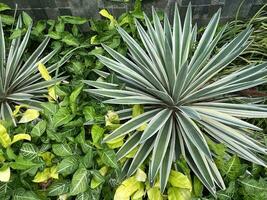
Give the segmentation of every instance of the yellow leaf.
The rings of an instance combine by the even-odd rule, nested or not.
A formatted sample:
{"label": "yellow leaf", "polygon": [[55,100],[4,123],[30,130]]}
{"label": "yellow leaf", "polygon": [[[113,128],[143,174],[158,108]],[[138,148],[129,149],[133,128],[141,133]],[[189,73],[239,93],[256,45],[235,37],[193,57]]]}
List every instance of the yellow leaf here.
{"label": "yellow leaf", "polygon": [[149,200],[163,200],[163,198],[160,192],[160,189],[157,187],[153,187],[151,188],[147,191],[148,197]]}
{"label": "yellow leaf", "polygon": [[136,172],[135,177],[137,180],[141,182],[145,182],[147,178],[147,176],[145,172],[139,168],[138,168]]}
{"label": "yellow leaf", "polygon": [[104,17],[105,17],[112,21],[113,19],[114,21],[114,17],[105,9],[103,9],[98,13],[101,15]]}
{"label": "yellow leaf", "polygon": [[11,144],[11,139],[8,133],[7,132],[6,128],[2,125],[0,123],[0,142],[3,147],[6,148]]}
{"label": "yellow leaf", "polygon": [[177,171],[171,170],[168,182],[173,186],[179,188],[190,189],[188,190],[192,191],[192,186],[190,181],[187,176]]}
{"label": "yellow leaf", "polygon": [[133,158],[138,150],[138,147],[135,147],[134,149],[129,152],[126,156],[126,158]]}
{"label": "yellow leaf", "polygon": [[3,182],[8,182],[10,179],[11,172],[10,171],[10,167],[6,166],[3,166],[0,170],[0,181]]}
{"label": "yellow leaf", "polygon": [[23,134],[18,134],[13,137],[11,144],[12,144],[18,141],[22,140],[26,140],[31,141],[31,136],[29,134],[25,134],[21,133]]}
{"label": "yellow leaf", "polygon": [[130,199],[130,196],[134,194],[138,189],[139,191],[140,186],[140,182],[137,181],[135,177],[131,177],[122,182],[122,183],[117,189],[115,193],[114,200],[126,200]]}
{"label": "yellow leaf", "polygon": [[48,71],[44,64],[40,63],[38,65],[38,69],[40,73],[44,80],[45,79],[47,81],[52,79],[51,76],[50,76]]}
{"label": "yellow leaf", "polygon": [[21,108],[27,108],[30,106],[23,104],[19,105],[17,105],[16,104],[15,109],[12,114],[14,114],[12,115],[16,117],[18,114]]}
{"label": "yellow leaf", "polygon": [[56,94],[55,86],[51,86],[53,87],[49,87],[48,90],[48,94],[52,99],[56,101],[58,97]]}
{"label": "yellow leaf", "polygon": [[22,118],[20,119],[19,123],[26,123],[31,121],[39,117],[39,112],[37,110],[33,109],[27,109],[23,114]]}

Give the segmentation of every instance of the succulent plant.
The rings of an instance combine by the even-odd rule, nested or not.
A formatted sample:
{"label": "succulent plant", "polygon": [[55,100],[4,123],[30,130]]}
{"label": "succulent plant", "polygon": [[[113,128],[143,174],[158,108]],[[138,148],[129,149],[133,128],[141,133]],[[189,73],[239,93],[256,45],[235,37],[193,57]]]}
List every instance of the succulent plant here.
{"label": "succulent plant", "polygon": [[[136,25],[142,44],[137,43],[123,28],[118,27],[118,31],[128,46],[130,54],[126,57],[104,45],[105,50],[110,54],[113,59],[99,55],[99,60],[107,67],[117,75],[118,79],[126,83],[123,89],[116,84],[97,81],[84,81],[95,89],[87,89],[91,94],[108,98],[104,103],[124,105],[131,105],[140,104],[144,105],[144,113],[131,119],[131,109],[125,109],[117,112],[125,119],[130,119],[106,137],[103,142],[110,141],[123,136],[127,139],[123,146],[118,150],[117,155],[119,160],[123,158],[134,149],[139,148],[133,158],[127,162],[128,176],[132,175],[143,162],[149,158],[149,179],[152,184],[159,173],[161,192],[165,189],[171,168],[176,160],[183,156],[192,170],[212,194],[216,195],[216,185],[222,189],[226,188],[214,161],[215,153],[211,151],[207,142],[208,138],[215,142],[226,144],[228,152],[236,154],[242,158],[260,165],[267,166],[262,155],[266,154],[266,147],[249,136],[250,132],[262,130],[242,119],[267,117],[267,109],[262,105],[254,103],[253,98],[246,104],[246,99],[237,92],[266,83],[267,63],[246,66],[236,71],[232,66],[230,74],[220,73],[250,45],[249,39],[252,29],[249,27],[223,46],[216,48],[217,43],[224,32],[226,25],[218,31],[220,15],[220,10],[212,17],[200,39],[197,41],[197,26],[192,26],[192,13],[191,8],[189,4],[183,25],[176,5],[172,28],[166,15],[162,24],[156,12],[152,9],[153,24],[145,14],[145,26],[136,20]],[[136,131],[143,123],[149,123],[143,132]],[[107,77],[109,72],[97,71],[103,77]]]}
{"label": "succulent plant", "polygon": [[[42,74],[38,70],[38,63],[46,64],[58,51],[58,49],[53,50],[52,52],[41,58],[40,58],[42,54],[49,42],[49,38],[47,36],[43,41],[29,57],[30,58],[25,59],[25,54],[27,51],[27,44],[30,38],[31,30],[32,25],[29,25],[26,32],[24,38],[23,36],[19,36],[12,40],[9,48],[6,48],[4,33],[2,23],[0,18],[0,119],[5,119],[7,120],[12,119],[14,123],[16,123],[12,113],[15,105],[21,104],[25,104],[36,107],[40,101],[44,98],[44,94],[47,94],[48,87],[53,85],[59,81],[63,78],[57,78],[49,80],[43,79]],[[51,73],[57,70],[67,59],[67,57],[62,60],[52,65],[47,68],[47,72]],[[17,20],[16,30],[20,29],[23,26],[21,16]],[[6,53],[8,50],[8,54]]]}

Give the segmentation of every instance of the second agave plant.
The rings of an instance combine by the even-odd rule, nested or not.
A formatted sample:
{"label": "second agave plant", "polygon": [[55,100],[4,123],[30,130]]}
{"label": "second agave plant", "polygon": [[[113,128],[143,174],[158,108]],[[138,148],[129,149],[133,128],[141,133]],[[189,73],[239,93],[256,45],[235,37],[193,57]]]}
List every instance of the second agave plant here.
{"label": "second agave plant", "polygon": [[[192,170],[212,194],[216,195],[216,185],[223,189],[225,188],[222,178],[214,162],[214,154],[207,144],[207,138],[219,143],[225,144],[230,152],[238,155],[242,158],[260,165],[267,166],[262,155],[266,154],[266,147],[247,135],[253,131],[260,131],[261,129],[243,120],[249,118],[267,118],[267,109],[262,105],[251,103],[240,104],[238,100],[245,99],[237,92],[266,83],[267,63],[256,65],[244,66],[241,70],[235,71],[227,75],[222,75],[222,71],[250,45],[249,38],[252,31],[249,27],[215,52],[216,45],[224,32],[225,26],[217,32],[220,16],[220,10],[212,17],[201,38],[197,42],[197,27],[192,25],[192,19],[191,6],[189,5],[183,24],[180,19],[178,8],[176,7],[172,27],[166,15],[162,25],[157,13],[153,10],[153,23],[145,16],[145,28],[136,20],[136,26],[143,45],[141,45],[121,28],[117,30],[129,47],[129,58],[116,52],[107,46],[103,46],[113,59],[98,55],[100,61],[112,71],[116,73],[119,79],[127,84],[122,90],[118,85],[104,82],[90,81],[84,81],[95,89],[87,89],[90,93],[108,98],[104,103],[127,105],[144,104],[145,112],[137,117],[131,119],[130,109],[118,111],[128,121],[106,137],[104,143],[124,136],[126,141],[116,154],[119,160],[123,158],[134,149],[139,148],[134,157],[127,162],[128,176],[132,175],[145,160],[149,158],[149,179],[152,184],[159,174],[161,191],[164,192],[171,169],[175,160],[183,156]],[[149,123],[143,132],[136,130],[146,122]],[[102,77],[106,77],[110,73],[97,71]]]}

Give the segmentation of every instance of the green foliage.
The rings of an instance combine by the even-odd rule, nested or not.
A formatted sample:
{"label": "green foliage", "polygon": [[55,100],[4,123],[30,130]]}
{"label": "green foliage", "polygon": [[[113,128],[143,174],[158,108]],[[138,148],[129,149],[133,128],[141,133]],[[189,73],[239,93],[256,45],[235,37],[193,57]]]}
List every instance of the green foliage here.
{"label": "green foliage", "polygon": [[[131,119],[128,108],[118,111],[118,113],[126,113],[126,119],[130,119],[102,140],[108,142],[127,136],[127,140],[117,153],[118,160],[125,158],[132,149],[138,149],[130,161],[127,175],[131,176],[137,169],[150,155],[149,172],[149,180],[152,185],[159,174],[161,192],[164,192],[173,162],[183,156],[190,167],[195,174],[212,194],[216,196],[216,184],[221,190],[225,188],[222,174],[231,180],[235,179],[242,173],[238,171],[243,169],[238,157],[234,157],[226,163],[221,173],[215,163],[212,151],[218,155],[224,153],[225,149],[217,150],[217,143],[224,143],[227,147],[226,151],[232,152],[249,161],[263,166],[267,165],[263,157],[267,152],[267,147],[248,136],[250,132],[260,131],[261,129],[240,119],[251,118],[267,118],[267,109],[263,106],[252,102],[247,103],[245,98],[237,92],[266,83],[267,62],[257,65],[250,65],[240,70],[232,69],[232,73],[222,77],[221,72],[250,45],[249,38],[252,31],[249,26],[214,53],[215,48],[225,30],[226,26],[217,31],[220,15],[220,10],[212,17],[199,41],[197,43],[197,27],[192,25],[192,15],[191,6],[189,6],[182,26],[178,9],[176,6],[172,28],[166,15],[162,26],[158,15],[153,8],[153,23],[145,16],[146,27],[136,20],[136,26],[143,45],[141,45],[121,27],[116,28],[128,46],[131,59],[105,45],[102,45],[112,58],[101,55],[96,55],[102,63],[117,75],[118,80],[125,82],[126,86],[121,88],[118,83],[102,82],[110,73],[97,71],[101,78],[99,81],[83,81],[94,89],[85,89],[92,95],[105,97],[104,103],[119,105],[130,105],[143,104],[145,112]],[[148,125],[143,132],[137,129],[148,121]],[[104,12],[105,17],[114,20],[108,14]],[[208,143],[216,142],[213,146],[209,147]],[[243,99],[245,103],[239,103],[238,99]],[[171,194],[176,194],[177,190],[171,190]]]}
{"label": "green foliage", "polygon": [[[43,74],[38,71],[37,65],[41,63],[45,64],[58,52],[58,48],[44,56],[41,56],[49,42],[49,38],[47,36],[40,45],[28,56],[24,55],[27,50],[27,45],[29,41],[32,28],[32,20],[24,11],[20,17],[18,18],[15,30],[10,37],[11,41],[10,46],[6,47],[7,44],[5,40],[3,25],[0,17],[0,53],[1,51],[0,60],[0,119],[7,120],[12,120],[15,125],[16,122],[12,112],[17,104],[22,104],[34,107],[38,107],[40,102],[45,99],[44,95],[48,93],[47,88],[64,79],[63,78],[43,79]],[[55,63],[55,64],[48,67],[46,71],[48,73],[53,73],[67,60],[65,59]],[[26,116],[21,118],[20,123],[28,122]],[[22,36],[22,32],[25,28],[25,37]],[[32,113],[28,109],[29,117]]]}
{"label": "green foliage", "polygon": [[[90,105],[94,105],[94,112],[93,116],[100,116],[104,119],[102,113],[106,113],[108,108],[92,102],[84,101],[89,97],[80,93],[82,86],[66,87],[57,85],[58,89],[61,93],[57,94],[59,103],[53,102],[42,103],[43,109],[34,123],[29,123],[19,124],[17,127],[0,124],[1,164],[0,172],[1,176],[0,199],[21,199],[25,198],[42,199],[57,199],[64,195],[69,198],[84,199],[82,198],[97,199],[110,199],[105,195],[113,196],[114,185],[110,185],[109,179],[118,179],[119,169],[114,150],[108,148],[106,144],[101,144],[100,141],[104,136],[105,126],[101,125],[88,126],[82,127],[87,120],[88,116],[84,110]],[[16,134],[22,132],[29,133],[30,141],[20,141],[26,138],[24,134]],[[100,129],[102,133],[98,137],[99,142],[95,142],[95,133],[97,135]],[[11,143],[16,139],[16,143]],[[14,189],[8,189],[9,187]]]}

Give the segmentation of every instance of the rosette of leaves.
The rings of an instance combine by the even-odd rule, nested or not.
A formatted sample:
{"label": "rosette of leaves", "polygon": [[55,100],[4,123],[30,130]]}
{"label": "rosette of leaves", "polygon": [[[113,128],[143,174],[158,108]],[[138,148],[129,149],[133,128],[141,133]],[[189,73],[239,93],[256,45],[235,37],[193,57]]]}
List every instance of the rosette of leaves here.
{"label": "rosette of leaves", "polygon": [[[143,45],[138,44],[128,33],[118,26],[118,31],[129,47],[129,59],[106,46],[103,46],[113,59],[99,55],[100,61],[112,71],[117,74],[118,79],[127,84],[122,89],[115,84],[95,81],[84,81],[97,89],[85,90],[92,94],[109,98],[103,103],[127,105],[143,104],[145,112],[137,117],[131,119],[107,136],[103,141],[107,142],[129,134],[126,142],[117,153],[117,159],[123,159],[132,149],[139,148],[134,157],[127,164],[127,175],[131,176],[145,160],[149,157],[149,180],[152,185],[159,174],[161,190],[163,192],[166,186],[173,161],[179,159],[180,154],[184,157],[191,169],[214,196],[216,192],[216,185],[223,189],[225,185],[213,159],[215,154],[211,151],[207,143],[207,138],[227,146],[229,152],[234,153],[247,160],[261,165],[266,166],[262,156],[266,152],[266,147],[247,135],[252,131],[260,131],[261,129],[241,119],[250,118],[267,118],[267,110],[264,106],[254,103],[240,103],[234,99],[244,98],[237,92],[266,83],[267,63],[247,66],[237,71],[233,70],[231,74],[221,76],[220,72],[243,51],[250,45],[249,38],[252,31],[249,27],[219,49],[217,53],[213,52],[225,29],[225,25],[219,32],[217,29],[220,17],[220,10],[212,17],[199,41],[197,41],[197,27],[192,25],[192,16],[190,4],[182,26],[177,6],[175,10],[173,28],[165,15],[163,26],[153,8],[153,24],[145,15],[145,22],[147,30],[136,20],[136,25]],[[126,109],[119,112],[123,113],[124,119],[129,119],[130,111]],[[142,133],[135,130],[147,122],[148,124],[146,128]],[[110,73],[98,71],[101,76],[106,77]]]}
{"label": "rosette of leaves", "polygon": [[[25,56],[27,52],[27,45],[31,32],[32,23],[30,18],[24,12],[23,21],[21,15],[18,19],[16,27],[13,34],[10,46],[6,48],[4,33],[1,20],[0,21],[0,85],[0,119],[12,119],[15,124],[15,120],[12,114],[12,110],[14,109],[14,105],[21,104],[25,104],[35,106],[39,103],[47,92],[47,88],[52,85],[61,80],[63,78],[57,78],[46,81],[39,72],[37,67],[38,63],[46,64],[58,51],[57,49],[42,57],[41,56],[49,42],[49,38],[47,36],[29,57]],[[47,68],[47,73],[52,73],[66,61],[67,55],[65,58]],[[14,37],[14,33],[19,32],[23,26],[23,22],[28,27],[24,37],[19,34]]]}

